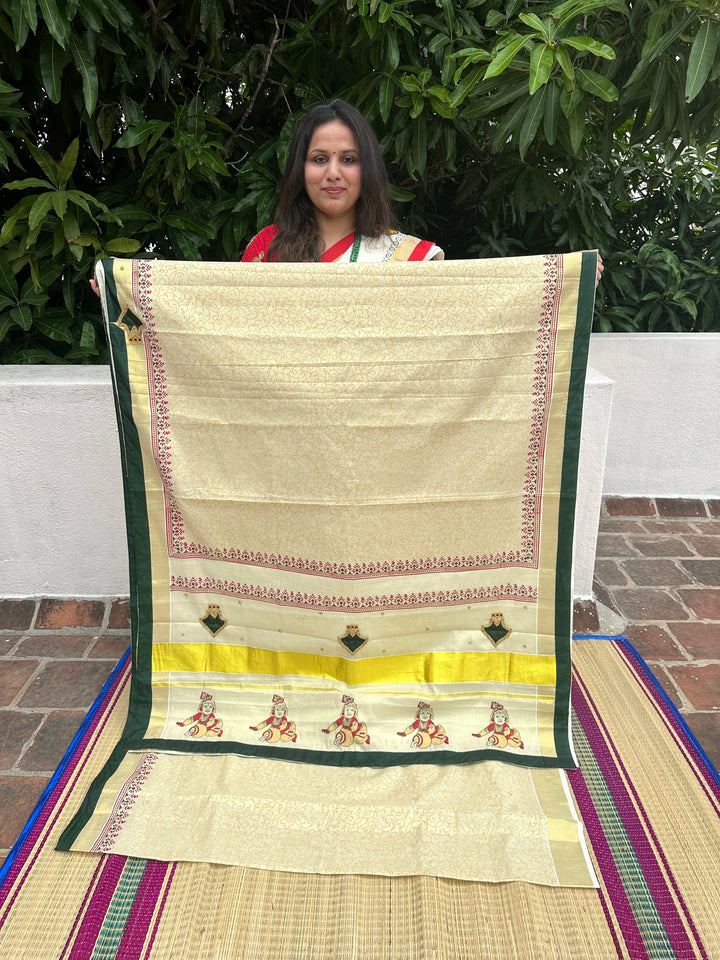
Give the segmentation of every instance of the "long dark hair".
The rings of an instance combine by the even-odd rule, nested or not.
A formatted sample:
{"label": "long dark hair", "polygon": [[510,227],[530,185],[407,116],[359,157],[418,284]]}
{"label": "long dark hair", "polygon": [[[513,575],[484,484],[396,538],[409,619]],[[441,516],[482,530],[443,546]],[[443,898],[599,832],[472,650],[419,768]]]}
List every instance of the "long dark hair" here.
{"label": "long dark hair", "polygon": [[319,239],[314,208],[305,190],[305,163],[309,145],[316,127],[338,120],[349,128],[357,142],[361,168],[361,192],[355,208],[357,232],[369,237],[378,237],[396,226],[390,204],[388,177],[375,133],[369,123],[357,109],[343,100],[336,99],[311,108],[300,120],[290,143],[286,164],[280,183],[279,199],[276,217],[278,232],[271,246],[272,258],[284,262],[311,261],[319,245]]}

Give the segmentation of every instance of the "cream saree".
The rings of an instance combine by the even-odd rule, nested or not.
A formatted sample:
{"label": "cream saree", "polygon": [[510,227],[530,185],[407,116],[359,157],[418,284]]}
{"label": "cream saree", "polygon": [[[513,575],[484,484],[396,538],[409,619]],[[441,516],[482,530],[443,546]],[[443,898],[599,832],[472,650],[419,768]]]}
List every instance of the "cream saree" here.
{"label": "cream saree", "polygon": [[285,870],[430,875],[582,885],[594,883],[562,768],[576,765],[569,734],[571,557],[575,471],[596,257],[579,254],[509,260],[365,265],[193,264],[117,261],[104,266],[104,292],[123,451],[133,587],[133,688],[126,734],[59,846],[164,859],[205,859]]}

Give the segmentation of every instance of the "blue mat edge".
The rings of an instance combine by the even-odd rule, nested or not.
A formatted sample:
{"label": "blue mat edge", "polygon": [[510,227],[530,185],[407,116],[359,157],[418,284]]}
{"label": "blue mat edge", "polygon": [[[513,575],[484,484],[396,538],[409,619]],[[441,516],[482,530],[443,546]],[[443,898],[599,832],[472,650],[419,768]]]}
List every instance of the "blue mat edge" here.
{"label": "blue mat edge", "polygon": [[642,656],[624,635],[577,634],[573,636],[573,640],[591,639],[615,641],[626,650],[636,662],[650,684],[673,716],[684,734],[688,739],[707,768],[708,774],[720,789],[720,774],[701,745],[685,719],[668,695]]}
{"label": "blue mat edge", "polygon": [[49,796],[58,782],[71,759],[76,747],[95,718],[108,691],[124,668],[131,653],[129,646],[113,670],[87,713],[52,777],[40,797],[18,838],[13,846],[0,870],[0,889],[26,838],[40,814]]}

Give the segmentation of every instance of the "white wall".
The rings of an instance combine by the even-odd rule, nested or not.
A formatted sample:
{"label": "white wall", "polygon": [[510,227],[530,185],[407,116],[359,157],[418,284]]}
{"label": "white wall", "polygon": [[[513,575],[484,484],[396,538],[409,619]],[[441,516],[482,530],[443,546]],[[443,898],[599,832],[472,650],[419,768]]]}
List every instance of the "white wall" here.
{"label": "white wall", "polygon": [[[122,596],[128,594],[127,551],[119,447],[108,367],[0,366],[0,596]],[[595,371],[588,372],[581,451],[574,576],[575,595],[590,596],[597,530],[602,491],[602,470],[610,416],[613,382]]]}
{"label": "white wall", "polygon": [[594,334],[591,338],[589,361],[591,366],[611,377],[616,382],[605,472],[604,494],[618,496],[653,496],[677,498],[718,498],[720,491],[720,333],[624,334]]}
{"label": "white wall", "polygon": [[128,594],[127,551],[119,449],[108,367],[68,366],[0,366],[0,592],[0,596],[119,596]]}

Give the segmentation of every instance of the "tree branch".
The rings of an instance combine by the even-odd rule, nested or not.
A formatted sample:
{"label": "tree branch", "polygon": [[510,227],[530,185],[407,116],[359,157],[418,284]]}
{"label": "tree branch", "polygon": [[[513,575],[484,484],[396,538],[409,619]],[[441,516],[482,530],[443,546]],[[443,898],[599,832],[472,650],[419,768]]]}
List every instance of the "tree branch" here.
{"label": "tree branch", "polygon": [[273,52],[280,36],[280,28],[278,22],[277,17],[273,16],[275,24],[275,31],[270,43],[265,63],[259,77],[257,85],[252,97],[235,131],[234,136],[238,135],[240,130],[245,130],[244,125],[250,114],[253,108],[258,95],[263,85],[268,72]]}

